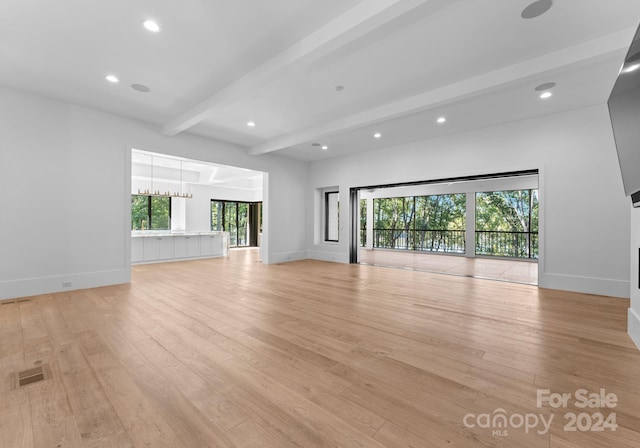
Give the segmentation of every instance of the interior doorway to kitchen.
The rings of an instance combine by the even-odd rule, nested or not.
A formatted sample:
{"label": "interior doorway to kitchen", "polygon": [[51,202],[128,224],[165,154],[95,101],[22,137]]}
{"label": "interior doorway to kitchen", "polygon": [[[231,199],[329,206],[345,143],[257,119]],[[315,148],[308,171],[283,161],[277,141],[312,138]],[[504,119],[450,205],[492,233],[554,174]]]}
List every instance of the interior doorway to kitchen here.
{"label": "interior doorway to kitchen", "polygon": [[[166,235],[196,235],[220,231],[229,232],[229,244],[230,248],[243,247],[260,247],[263,241],[263,203],[264,173],[258,171],[148,151],[132,149],[131,156],[131,231],[133,237],[154,233]],[[197,248],[195,244],[189,254],[197,257]],[[223,213],[219,217],[214,213],[219,210]],[[138,260],[140,256],[132,256],[132,260]]]}

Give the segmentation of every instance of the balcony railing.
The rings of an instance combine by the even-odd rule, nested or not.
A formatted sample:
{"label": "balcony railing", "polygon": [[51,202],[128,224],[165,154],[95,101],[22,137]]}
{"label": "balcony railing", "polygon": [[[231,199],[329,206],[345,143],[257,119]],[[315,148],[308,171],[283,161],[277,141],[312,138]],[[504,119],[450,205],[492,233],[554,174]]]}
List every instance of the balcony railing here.
{"label": "balcony railing", "polygon": [[476,247],[475,251],[477,255],[487,255],[505,257],[536,259],[538,258],[538,232],[517,232],[495,231],[482,231],[476,230]]}
{"label": "balcony railing", "polygon": [[[373,248],[380,248],[410,250],[445,253],[465,254],[465,230],[437,230],[373,229]],[[476,235],[476,243],[475,254],[491,256],[517,258],[538,259],[538,232],[483,231],[477,230]],[[366,246],[366,229],[361,230],[361,246]]]}
{"label": "balcony railing", "polygon": [[465,253],[465,230],[434,230],[374,229],[373,234],[374,243],[373,247],[380,248],[401,249],[433,252],[454,253]]}

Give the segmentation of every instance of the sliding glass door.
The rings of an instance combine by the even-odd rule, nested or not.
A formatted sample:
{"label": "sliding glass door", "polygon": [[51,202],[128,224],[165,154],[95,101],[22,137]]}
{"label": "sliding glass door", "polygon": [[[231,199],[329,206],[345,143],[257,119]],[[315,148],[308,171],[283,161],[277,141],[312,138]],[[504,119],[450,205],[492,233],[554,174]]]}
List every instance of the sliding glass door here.
{"label": "sliding glass door", "polygon": [[257,237],[261,219],[260,214],[261,210],[260,203],[254,203],[220,200],[211,200],[211,230],[226,231],[230,233],[230,246],[237,247],[258,246]]}

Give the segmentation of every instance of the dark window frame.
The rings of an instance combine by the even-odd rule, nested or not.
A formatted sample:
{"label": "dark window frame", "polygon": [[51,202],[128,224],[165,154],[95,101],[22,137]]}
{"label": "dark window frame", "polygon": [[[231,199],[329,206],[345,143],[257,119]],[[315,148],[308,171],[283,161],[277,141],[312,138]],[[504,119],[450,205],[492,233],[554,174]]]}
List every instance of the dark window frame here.
{"label": "dark window frame", "polygon": [[[324,241],[327,242],[339,242],[339,191],[333,190],[331,191],[325,191],[324,194]],[[337,215],[338,225],[337,227],[338,235],[337,239],[331,239],[329,235],[329,199],[331,195],[337,195]]]}
{"label": "dark window frame", "polygon": [[[147,211],[148,223],[146,231],[153,230],[171,230],[172,205],[171,197],[169,196],[144,195],[141,194],[131,194],[132,198],[135,197],[143,197],[147,198]],[[152,198],[156,197],[161,198],[166,198],[169,200],[168,209],[169,214],[168,227],[167,229],[153,229],[152,226],[153,215],[152,212]]]}
{"label": "dark window frame", "polygon": [[[210,199],[210,228],[212,231],[216,231],[213,227],[214,225],[212,217],[213,206],[213,202],[222,203],[223,206],[221,212],[221,223],[222,229],[226,229],[226,204],[235,204],[236,208],[235,219],[236,244],[230,247],[252,247],[251,237],[248,238],[246,245],[238,245],[238,232],[240,227],[239,224],[239,216],[238,212],[240,204],[247,204],[247,229],[251,230],[251,205],[259,204],[260,208],[259,209],[261,215],[263,201],[241,201],[217,199]],[[262,224],[262,219],[260,216],[260,224]]]}

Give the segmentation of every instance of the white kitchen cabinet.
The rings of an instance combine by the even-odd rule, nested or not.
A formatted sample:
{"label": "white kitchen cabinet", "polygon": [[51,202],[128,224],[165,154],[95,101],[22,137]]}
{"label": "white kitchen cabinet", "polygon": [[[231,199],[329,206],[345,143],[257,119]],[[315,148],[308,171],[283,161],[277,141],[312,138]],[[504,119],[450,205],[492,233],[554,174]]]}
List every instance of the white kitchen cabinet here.
{"label": "white kitchen cabinet", "polygon": [[174,237],[168,236],[170,237],[163,237],[158,237],[159,255],[158,260],[166,260],[174,258]]}
{"label": "white kitchen cabinet", "polygon": [[213,255],[216,249],[215,244],[215,235],[200,235],[200,256],[209,256]]}
{"label": "white kitchen cabinet", "polygon": [[144,249],[143,244],[144,240],[141,238],[132,238],[131,249],[131,263],[138,263],[144,261]]}
{"label": "white kitchen cabinet", "polygon": [[174,258],[187,258],[187,236],[173,236],[174,242]]}
{"label": "white kitchen cabinet", "polygon": [[141,238],[143,241],[143,261],[155,261],[159,260],[159,241],[158,237],[152,236]]}
{"label": "white kitchen cabinet", "polygon": [[190,258],[196,257],[200,257],[200,240],[201,236],[186,236],[186,248],[187,252],[186,256]]}
{"label": "white kitchen cabinet", "polygon": [[223,243],[229,239],[225,232],[216,232],[196,234],[165,234],[153,232],[132,234],[131,254],[132,264],[143,263],[148,263],[195,258],[201,258],[220,257],[228,255],[228,246]]}

